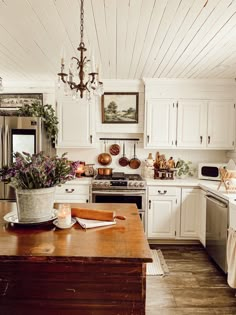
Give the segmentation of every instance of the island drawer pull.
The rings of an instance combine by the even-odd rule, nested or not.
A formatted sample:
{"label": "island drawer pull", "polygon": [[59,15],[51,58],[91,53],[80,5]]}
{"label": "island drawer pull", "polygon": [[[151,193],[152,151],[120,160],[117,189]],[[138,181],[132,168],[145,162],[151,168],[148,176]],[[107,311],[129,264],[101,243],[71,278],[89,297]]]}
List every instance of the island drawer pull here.
{"label": "island drawer pull", "polygon": [[76,189],[65,189],[66,193],[73,193],[75,190]]}
{"label": "island drawer pull", "polygon": [[167,192],[167,190],[164,190],[162,193],[159,189],[158,192],[160,194],[166,194]]}

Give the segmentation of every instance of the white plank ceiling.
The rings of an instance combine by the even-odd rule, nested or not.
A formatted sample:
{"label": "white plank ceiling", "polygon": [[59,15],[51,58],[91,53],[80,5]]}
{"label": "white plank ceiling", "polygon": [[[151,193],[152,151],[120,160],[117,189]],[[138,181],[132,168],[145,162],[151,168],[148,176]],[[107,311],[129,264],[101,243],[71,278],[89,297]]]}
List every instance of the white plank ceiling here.
{"label": "white plank ceiling", "polygon": [[[97,64],[102,66],[102,79],[139,79],[143,77],[150,78],[220,78],[231,79],[236,77],[236,0],[84,0],[85,43],[89,51],[94,53]],[[76,55],[80,40],[80,0],[0,0],[0,75],[4,81],[50,81],[54,82],[60,69],[60,59],[64,48],[66,55],[65,59],[68,66],[71,57]]]}

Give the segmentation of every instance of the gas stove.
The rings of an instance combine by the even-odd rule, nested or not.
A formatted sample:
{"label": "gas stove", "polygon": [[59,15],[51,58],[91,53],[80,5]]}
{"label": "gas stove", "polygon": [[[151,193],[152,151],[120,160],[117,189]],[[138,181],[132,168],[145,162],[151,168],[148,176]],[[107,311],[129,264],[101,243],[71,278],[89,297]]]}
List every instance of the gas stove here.
{"label": "gas stove", "polygon": [[138,174],[126,174],[122,172],[115,172],[111,175],[107,176],[97,175],[92,182],[92,189],[107,189],[111,190],[120,189],[146,189],[146,181]]}

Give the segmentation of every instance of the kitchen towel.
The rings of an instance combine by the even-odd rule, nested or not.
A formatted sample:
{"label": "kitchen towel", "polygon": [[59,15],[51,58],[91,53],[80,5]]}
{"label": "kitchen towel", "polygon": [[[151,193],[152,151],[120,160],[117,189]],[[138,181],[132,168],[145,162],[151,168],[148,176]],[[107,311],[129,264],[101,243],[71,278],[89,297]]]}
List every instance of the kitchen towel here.
{"label": "kitchen towel", "polygon": [[103,221],[97,220],[85,219],[77,217],[76,218],[77,222],[79,223],[82,228],[86,229],[100,227],[112,225],[115,225],[116,223],[116,221]]}
{"label": "kitchen towel", "polygon": [[227,255],[228,273],[227,280],[230,287],[235,288],[236,288],[236,232],[233,228],[229,228],[228,232],[227,249]]}

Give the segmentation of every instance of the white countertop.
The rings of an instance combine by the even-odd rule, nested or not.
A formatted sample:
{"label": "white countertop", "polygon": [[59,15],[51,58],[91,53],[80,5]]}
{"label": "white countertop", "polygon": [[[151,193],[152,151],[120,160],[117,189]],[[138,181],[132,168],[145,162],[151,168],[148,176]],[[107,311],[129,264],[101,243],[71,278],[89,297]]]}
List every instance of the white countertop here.
{"label": "white countertop", "polygon": [[217,189],[219,185],[219,181],[202,180],[195,178],[190,178],[192,177],[184,179],[164,180],[159,180],[148,178],[146,178],[147,185],[167,186],[188,187],[194,187],[198,188],[198,187],[206,191],[209,191],[223,198],[228,200],[232,200],[236,199],[236,192],[226,192],[224,185],[222,183],[219,190]]}

